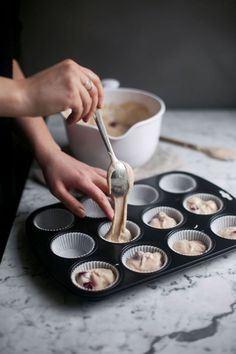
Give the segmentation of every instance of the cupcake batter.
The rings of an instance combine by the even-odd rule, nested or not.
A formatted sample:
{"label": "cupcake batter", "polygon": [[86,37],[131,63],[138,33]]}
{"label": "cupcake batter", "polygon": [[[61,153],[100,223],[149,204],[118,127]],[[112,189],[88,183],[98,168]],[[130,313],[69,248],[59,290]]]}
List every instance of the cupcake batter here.
{"label": "cupcake batter", "polygon": [[225,238],[232,239],[236,239],[236,226],[232,226],[224,228],[223,229],[219,231],[219,235],[220,235]]}
{"label": "cupcake batter", "polygon": [[194,197],[192,197],[187,200],[187,206],[193,213],[198,214],[211,214],[217,212],[219,208],[214,200],[209,200],[205,201],[200,198],[196,196]]}
{"label": "cupcake batter", "polygon": [[[106,104],[102,110],[103,120],[107,131],[110,136],[118,136],[122,135],[132,126],[136,123],[144,120],[150,117],[151,115],[147,107],[143,104],[138,102],[132,101],[128,101],[120,104],[110,103],[112,104]],[[95,124],[94,119],[90,118],[88,123],[93,125]]]}
{"label": "cupcake batter", "polygon": [[[111,228],[106,236],[106,239],[118,243],[129,242],[132,238],[130,231],[126,228],[127,216],[127,202],[128,194],[133,185],[134,181],[134,177],[132,168],[126,163],[124,163],[127,171],[128,181],[128,190],[126,194],[122,196],[118,196],[112,195],[114,202],[114,216]],[[111,176],[114,169],[113,163],[108,169],[108,183],[109,189],[111,192]]]}
{"label": "cupcake batter", "polygon": [[148,272],[155,271],[161,268],[163,264],[163,257],[161,253],[159,252],[155,252],[153,253],[149,252],[137,251],[133,256],[127,259],[126,263],[128,267],[136,271],[144,271]]}
{"label": "cupcake batter", "polygon": [[179,240],[175,241],[172,247],[175,251],[183,255],[189,255],[193,256],[195,255],[199,255],[203,254],[206,250],[207,248],[205,244],[202,241],[198,240],[192,240],[182,239],[184,240]]}
{"label": "cupcake batter", "polygon": [[175,219],[171,217],[170,217],[164,212],[160,212],[160,213],[153,217],[149,223],[150,226],[161,229],[171,228],[177,225],[177,223]]}
{"label": "cupcake batter", "polygon": [[115,276],[111,269],[101,268],[96,268],[98,269],[94,269],[87,271],[81,272],[76,276],[76,280],[78,284],[82,287],[86,289],[93,290],[101,290],[106,288],[110,285],[115,281]]}

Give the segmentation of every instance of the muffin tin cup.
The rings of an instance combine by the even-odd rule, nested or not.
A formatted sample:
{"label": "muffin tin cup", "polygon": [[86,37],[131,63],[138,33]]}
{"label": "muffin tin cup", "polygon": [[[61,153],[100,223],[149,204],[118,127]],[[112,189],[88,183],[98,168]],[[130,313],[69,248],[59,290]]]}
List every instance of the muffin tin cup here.
{"label": "muffin tin cup", "polygon": [[[105,218],[106,216],[104,212],[100,206],[91,198],[84,198],[82,201],[82,203],[85,209],[85,216],[87,217],[96,219],[97,218]],[[110,203],[112,204],[112,202],[111,198],[107,198]]]}
{"label": "muffin tin cup", "polygon": [[65,209],[59,208],[51,208],[42,211],[36,215],[33,221],[35,227],[41,230],[46,231],[58,231],[66,229],[70,227],[73,223],[75,218],[73,214],[69,211]]}
{"label": "muffin tin cup", "polygon": [[230,240],[236,241],[236,232],[234,237],[229,237],[222,235],[222,231],[226,228],[233,227],[236,229],[236,215],[227,215],[219,217],[218,218],[211,222],[211,223],[210,227],[213,233],[218,236],[225,239]]}
{"label": "muffin tin cup", "polygon": [[[183,223],[184,219],[183,214],[178,210],[174,208],[165,206],[160,206],[147,210],[149,211],[145,211],[142,217],[143,222],[148,226],[154,229],[172,229],[177,227],[181,224]],[[166,213],[169,217],[174,218],[177,223],[175,226],[168,228],[158,228],[151,225],[150,224],[151,220],[160,213],[161,212],[162,212]]]}
{"label": "muffin tin cup", "polygon": [[[223,206],[223,201],[218,197],[212,194],[204,193],[197,193],[189,196],[183,201],[183,205],[186,210],[193,214],[198,215],[212,215],[217,213],[222,210]],[[215,211],[211,213],[197,213],[192,210],[189,208],[187,202],[188,204],[189,199],[194,198],[192,197],[197,197],[204,201],[213,200],[216,204],[218,208],[217,211]]]}
{"label": "muffin tin cup", "polygon": [[[161,249],[157,247],[148,245],[142,245],[138,246],[132,247],[125,251],[122,256],[121,259],[123,265],[128,269],[134,272],[139,273],[152,273],[161,271],[164,267],[165,268],[168,262],[168,258],[166,253]],[[163,263],[160,268],[149,270],[137,270],[127,265],[127,260],[135,255],[136,252],[140,252],[138,251],[154,253],[157,252],[161,253],[162,257]]]}
{"label": "muffin tin cup", "polygon": [[[116,267],[109,263],[101,261],[88,261],[90,262],[85,262],[81,264],[74,266],[74,267],[71,272],[71,275],[70,275],[72,283],[78,288],[84,291],[85,292],[102,292],[113,287],[118,283],[120,275],[118,270]],[[103,289],[89,289],[85,288],[79,284],[76,280],[76,276],[81,272],[86,272],[90,271],[94,269],[99,269],[97,268],[101,268],[110,269],[113,273],[116,279],[110,285]]]}
{"label": "muffin tin cup", "polygon": [[136,184],[138,185],[134,185],[128,196],[128,203],[129,205],[138,206],[148,205],[153,203],[157,201],[159,198],[159,193],[154,187],[144,184]]}
{"label": "muffin tin cup", "polygon": [[159,184],[160,188],[166,192],[177,194],[182,193],[186,193],[191,191],[195,189],[197,185],[197,184],[196,180],[192,177],[186,174],[182,173],[170,173],[160,179]]}
{"label": "muffin tin cup", "polygon": [[76,258],[80,258],[89,254],[93,251],[95,246],[95,242],[92,237],[86,234],[79,232],[69,232],[55,237],[52,241],[50,247],[52,252],[56,255],[63,258],[73,259]]}
{"label": "muffin tin cup", "polygon": [[105,222],[100,225],[98,229],[98,234],[101,238],[107,242],[115,244],[126,244],[135,241],[141,234],[141,230],[139,226],[135,223],[129,220],[128,219],[126,223],[126,227],[130,232],[132,236],[133,236],[131,240],[127,242],[115,242],[111,240],[106,239],[106,236],[110,229],[112,225],[112,223],[110,222]]}
{"label": "muffin tin cup", "polygon": [[[213,246],[211,238],[209,236],[202,232],[197,230],[185,229],[187,230],[182,230],[175,232],[172,233],[168,238],[167,242],[170,249],[176,253],[184,256],[195,257],[199,257],[204,255],[209,252],[212,248]],[[202,241],[206,246],[206,251],[202,254],[197,255],[185,254],[180,253],[173,248],[174,244],[174,243],[179,240],[198,241]]]}

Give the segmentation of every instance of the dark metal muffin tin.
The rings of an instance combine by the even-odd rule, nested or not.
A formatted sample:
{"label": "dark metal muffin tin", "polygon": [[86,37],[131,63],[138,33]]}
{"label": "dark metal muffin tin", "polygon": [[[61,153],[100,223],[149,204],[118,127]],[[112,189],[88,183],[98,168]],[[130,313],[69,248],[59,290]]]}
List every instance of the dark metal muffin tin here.
{"label": "dark metal muffin tin", "polygon": [[[92,299],[99,299],[135,285],[147,282],[213,258],[236,248],[236,240],[223,239],[214,233],[210,227],[212,221],[225,215],[236,215],[236,199],[221,188],[195,175],[185,172],[173,171],[139,181],[135,185],[141,184],[151,186],[159,192],[159,198],[149,205],[128,205],[128,220],[135,222],[141,228],[141,235],[135,240],[128,243],[116,244],[103,240],[98,234],[99,225],[107,220],[103,218],[88,218],[80,219],[72,214],[69,218],[67,212],[68,226],[64,224],[66,220],[58,219],[58,226],[55,216],[49,217],[45,224],[50,226],[44,229],[40,223],[44,225],[43,220],[45,211],[51,212],[58,209],[66,210],[64,206],[60,203],[47,206],[34,211],[28,218],[26,224],[26,230],[34,250],[50,274],[60,283],[75,294]],[[119,280],[112,287],[99,291],[92,291],[84,290],[74,285],[71,279],[71,273],[77,265],[90,261],[99,261],[106,262],[116,267],[119,273]],[[168,262],[161,270],[150,273],[136,273],[126,268],[121,261],[121,257],[128,248],[140,245],[157,246],[167,254]],[[208,252],[200,256],[184,256],[173,251],[168,245],[168,238],[175,232],[184,229],[200,230],[210,237],[213,245]],[[61,234],[80,232],[89,235],[95,242],[92,252],[76,258],[62,258],[51,251],[51,242]],[[148,210],[159,206],[168,206],[176,209],[183,214],[183,220],[177,227],[170,229],[155,229],[145,224],[142,219],[143,214]],[[222,209],[214,214],[208,215],[196,215],[186,210],[183,205],[185,198],[196,193],[207,193],[217,196],[222,202]],[[174,190],[171,185],[171,192],[162,189],[160,185],[166,189],[166,183],[163,183],[163,178],[175,176],[181,175],[192,178],[196,182],[185,192]],[[55,225],[50,225],[50,220],[54,221]]]}

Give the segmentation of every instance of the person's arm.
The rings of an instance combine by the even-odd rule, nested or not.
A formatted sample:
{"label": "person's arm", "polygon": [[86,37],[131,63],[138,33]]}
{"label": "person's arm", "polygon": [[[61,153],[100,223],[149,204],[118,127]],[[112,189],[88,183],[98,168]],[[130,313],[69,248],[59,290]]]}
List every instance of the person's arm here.
{"label": "person's arm", "polygon": [[10,117],[29,116],[44,116],[63,111],[71,108],[72,112],[67,120],[68,123],[74,123],[81,119],[87,121],[96,108],[102,106],[103,96],[103,91],[101,82],[97,75],[90,70],[82,66],[69,59],[61,62],[28,78],[22,77],[16,80],[0,77],[0,116]]}
{"label": "person's arm", "polygon": [[[86,214],[83,206],[70,192],[71,189],[77,189],[93,198],[104,210],[108,218],[112,219],[113,215],[113,210],[110,205],[105,194],[108,190],[105,171],[87,165],[62,152],[60,148],[53,139],[42,117],[21,117],[15,119],[29,142],[36,158],[43,171],[45,179],[52,193],[66,205],[71,210],[76,214],[82,217]],[[22,79],[23,74],[17,62],[13,62],[13,79],[17,81]]]}

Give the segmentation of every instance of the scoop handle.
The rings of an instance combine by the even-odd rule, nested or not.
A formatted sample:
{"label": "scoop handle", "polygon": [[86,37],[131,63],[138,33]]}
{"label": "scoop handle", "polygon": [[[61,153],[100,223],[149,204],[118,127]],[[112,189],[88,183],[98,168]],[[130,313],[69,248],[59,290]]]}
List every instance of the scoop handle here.
{"label": "scoop handle", "polygon": [[102,117],[101,111],[98,109],[97,109],[94,115],[94,119],[104,143],[108,153],[111,160],[111,162],[117,162],[118,160],[115,155],[109,139],[104,123]]}

